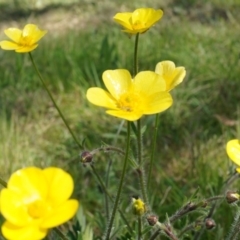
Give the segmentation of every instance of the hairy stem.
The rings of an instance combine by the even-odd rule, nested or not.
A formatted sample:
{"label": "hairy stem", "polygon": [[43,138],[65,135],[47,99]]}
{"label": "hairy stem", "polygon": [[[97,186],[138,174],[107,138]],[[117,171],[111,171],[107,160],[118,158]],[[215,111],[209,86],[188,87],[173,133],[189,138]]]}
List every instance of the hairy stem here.
{"label": "hairy stem", "polygon": [[43,78],[40,73],[36,65],[32,56],[31,52],[29,52],[29,55],[34,68],[40,80],[41,81],[44,88],[48,94],[54,106],[57,110],[60,116],[68,130],[76,143],[80,149],[83,149],[82,145],[79,142],[71,129],[60,109],[56,103],[52,95],[44,81]]}
{"label": "hairy stem", "polygon": [[153,166],[154,156],[156,145],[157,132],[158,128],[159,120],[159,114],[156,114],[155,116],[154,133],[152,144],[151,154],[150,163],[148,171],[147,184],[147,189],[149,189],[151,178],[152,168]]}
{"label": "hairy stem", "polygon": [[143,199],[144,202],[147,206],[148,209],[148,200],[146,188],[145,179],[145,173],[143,165],[142,152],[142,141],[141,124],[141,120],[140,118],[137,122],[137,128],[138,134],[137,138],[138,154],[138,159],[139,169],[137,171],[138,173],[140,186]]}
{"label": "hairy stem", "polygon": [[121,193],[123,184],[124,181],[127,168],[128,158],[130,146],[130,122],[128,122],[127,125],[128,125],[127,130],[127,143],[125,155],[123,166],[123,168],[117,193],[114,203],[110,218],[109,223],[107,227],[107,231],[104,237],[105,240],[109,240],[113,224],[116,212],[118,208]]}
{"label": "hairy stem", "polygon": [[[114,201],[110,194],[109,193],[103,182],[101,178],[97,172],[94,166],[94,165],[91,164],[91,167],[94,174],[96,176],[99,183],[102,189],[103,190],[110,200],[112,202]],[[120,209],[118,209],[119,213],[127,227],[130,233],[131,231],[132,233],[132,229],[129,224],[126,218],[123,213]]]}

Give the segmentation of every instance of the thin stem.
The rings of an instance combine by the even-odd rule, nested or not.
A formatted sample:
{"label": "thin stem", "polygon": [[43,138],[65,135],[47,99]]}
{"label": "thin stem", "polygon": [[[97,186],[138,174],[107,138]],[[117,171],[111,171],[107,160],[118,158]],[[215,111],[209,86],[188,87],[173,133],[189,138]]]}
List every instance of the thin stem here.
{"label": "thin stem", "polygon": [[156,145],[157,133],[159,121],[159,114],[156,114],[155,117],[154,133],[152,144],[152,148],[150,162],[148,173],[147,184],[147,189],[149,189],[151,178],[152,169],[153,165],[154,157]]}
{"label": "thin stem", "polygon": [[43,78],[40,73],[36,65],[32,56],[31,52],[29,52],[29,55],[34,68],[39,78],[42,83],[43,86],[47,92],[51,100],[58,112],[65,125],[69,131],[73,138],[76,143],[80,149],[83,149],[82,145],[80,144],[70,127],[57,104],[56,103],[52,95],[44,81]]}
{"label": "thin stem", "polygon": [[234,221],[232,225],[229,233],[226,239],[227,240],[235,240],[239,239],[238,236],[239,238],[239,234],[240,228],[239,230],[240,220],[240,209],[238,208],[237,212],[234,218]]}
{"label": "thin stem", "polygon": [[156,236],[157,238],[160,233],[162,231],[159,229],[157,229],[152,235],[149,239],[149,240],[153,240],[156,239]]}
{"label": "thin stem", "polygon": [[128,122],[127,127],[127,143],[125,155],[123,166],[123,168],[122,172],[118,189],[117,193],[113,207],[109,222],[107,229],[106,235],[105,235],[104,239],[107,240],[111,237],[110,236],[116,212],[118,208],[121,193],[123,184],[124,181],[127,168],[128,158],[130,146],[130,122]]}
{"label": "thin stem", "polygon": [[141,216],[138,216],[138,240],[141,240],[142,238],[142,221]]}
{"label": "thin stem", "polygon": [[[107,168],[105,180],[105,184],[107,190],[108,187],[109,179],[110,171],[112,163],[112,159],[110,159],[108,163]],[[109,207],[108,196],[105,191],[105,203],[106,215],[106,219],[109,219]]]}
{"label": "thin stem", "polygon": [[138,47],[139,37],[139,33],[137,33],[136,36],[135,40],[134,55],[134,59],[133,68],[134,66],[133,71],[133,77],[135,77],[138,72]]}
{"label": "thin stem", "polygon": [[143,166],[142,153],[142,142],[141,125],[141,120],[140,118],[137,122],[137,128],[138,134],[137,138],[138,154],[138,160],[139,168],[137,172],[138,172],[140,186],[143,199],[144,203],[148,206],[148,201],[146,189],[145,180],[145,174]]}
{"label": "thin stem", "polygon": [[[224,193],[225,193],[226,189],[236,180],[239,178],[239,173],[235,173],[235,174],[231,176],[226,180],[221,192]],[[208,215],[205,217],[208,218],[212,217],[219,204],[220,204],[219,201],[215,201],[209,211]],[[205,230],[204,226],[203,228],[202,226],[201,229],[197,232],[196,232],[194,236],[194,240],[198,240],[200,239],[202,235]]]}
{"label": "thin stem", "polygon": [[7,188],[7,182],[5,182],[1,177],[0,179],[0,185],[1,185],[6,188]]}
{"label": "thin stem", "polygon": [[165,235],[167,235],[170,239],[175,240],[179,240],[179,238],[174,234],[170,225],[168,224],[163,224],[159,222],[155,225],[159,227],[153,234],[149,239],[149,240],[153,240],[157,238],[157,236],[161,233],[165,233]]}
{"label": "thin stem", "polygon": [[183,228],[179,234],[178,234],[180,238],[187,232],[193,230],[194,230],[198,227],[203,225],[202,222],[196,221],[195,222],[190,224]]}
{"label": "thin stem", "polygon": [[[222,195],[218,195],[220,196],[216,196],[194,203],[190,202],[185,205],[175,213],[169,218],[169,223],[173,223],[177,220],[190,213],[191,212],[196,211],[197,209],[206,207],[206,204],[210,203],[215,201],[216,203],[219,199],[223,199],[225,197]],[[160,233],[159,229],[157,229],[153,234],[151,238],[150,239],[152,240],[156,238]],[[207,218],[209,217],[211,216],[207,216]]]}
{"label": "thin stem", "polygon": [[95,149],[91,151],[91,155],[92,153],[93,155],[101,151],[106,152],[113,151],[121,154],[125,154],[125,153],[122,149],[112,146],[102,146],[104,147],[100,147]]}
{"label": "thin stem", "polygon": [[57,228],[52,229],[57,233],[60,238],[61,236],[61,239],[66,240],[68,240],[68,238]]}
{"label": "thin stem", "polygon": [[[101,178],[97,172],[94,166],[95,165],[90,164],[92,165],[90,165],[95,176],[96,176],[99,183],[102,189],[111,201],[112,203],[113,201],[113,199],[109,193],[103,182]],[[119,212],[129,231],[130,232],[132,233],[132,229],[129,224],[123,213],[119,208],[118,210]]]}
{"label": "thin stem", "polygon": [[199,208],[206,207],[206,203],[207,204],[210,202],[219,200],[224,198],[224,196],[220,195],[221,196],[216,196],[200,201],[196,203],[194,203],[190,202],[185,205],[169,218],[170,223],[172,223],[176,221],[178,219],[193,211],[197,210]]}

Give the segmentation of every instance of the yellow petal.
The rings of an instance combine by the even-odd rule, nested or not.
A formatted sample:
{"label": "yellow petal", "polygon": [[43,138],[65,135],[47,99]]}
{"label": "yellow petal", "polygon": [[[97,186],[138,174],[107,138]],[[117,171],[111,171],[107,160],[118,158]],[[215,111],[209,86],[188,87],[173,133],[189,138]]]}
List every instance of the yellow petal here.
{"label": "yellow petal", "polygon": [[166,60],[167,61],[162,61],[157,64],[155,70],[156,73],[162,75],[166,74],[167,75],[171,75],[175,68],[175,66],[174,62]]}
{"label": "yellow petal", "polygon": [[36,48],[37,48],[38,44],[33,44],[35,45],[27,46],[19,46],[18,49],[15,50],[15,51],[20,53],[24,53],[32,51]]}
{"label": "yellow petal", "polygon": [[114,20],[125,28],[131,30],[132,30],[132,25],[130,23],[130,19],[132,15],[132,13],[128,12],[124,12],[126,13],[117,13],[113,18]]}
{"label": "yellow petal", "polygon": [[148,71],[141,71],[143,72],[139,72],[134,79],[133,83],[135,92],[139,92],[143,97],[154,94],[155,93],[165,91],[166,85],[165,81],[164,80],[160,75],[155,73],[156,72]]}
{"label": "yellow petal", "polygon": [[44,174],[47,181],[48,187],[48,193],[47,200],[50,201],[52,206],[57,206],[68,200],[71,195],[73,191],[74,185],[71,175],[59,168],[51,167],[50,167],[43,170],[43,174]]}
{"label": "yellow petal", "polygon": [[10,29],[6,29],[4,32],[8,37],[16,43],[19,43],[21,37],[22,31],[20,29],[14,28],[8,28]]}
{"label": "yellow petal", "polygon": [[[133,25],[142,24],[142,29],[150,28],[151,26],[161,19],[161,18],[163,14],[162,10],[157,10],[150,8],[141,8],[136,10],[135,10],[132,15],[132,23]],[[139,29],[141,29],[140,26]]]}
{"label": "yellow petal", "polygon": [[86,98],[87,96],[88,101],[95,105],[103,107],[112,109],[116,109],[117,107],[117,103],[115,99],[106,91],[100,88],[91,88],[87,90]]}
{"label": "yellow petal", "polygon": [[7,221],[5,221],[1,228],[3,236],[7,239],[12,240],[39,240],[44,238],[47,234],[47,229],[41,229],[39,228],[35,225],[28,225],[24,227],[18,227],[14,225]]}
{"label": "yellow petal", "polygon": [[45,199],[47,195],[48,191],[48,184],[43,173],[42,169],[41,169],[34,167],[30,167],[19,170],[12,174],[8,182],[8,189],[14,192],[18,193],[19,196],[22,196],[26,204],[27,203],[31,202],[35,199]]}
{"label": "yellow petal", "polygon": [[135,111],[131,112],[119,110],[110,110],[106,111],[107,114],[123,119],[130,121],[134,121],[140,119],[142,117],[143,113],[141,112],[137,112]]}
{"label": "yellow petal", "polygon": [[240,166],[240,140],[236,139],[232,139],[234,140],[231,140],[227,143],[226,150],[229,157],[233,162],[239,166]]}
{"label": "yellow petal", "polygon": [[19,45],[13,42],[7,41],[1,41],[0,43],[0,47],[5,50],[15,50],[19,48]]}
{"label": "yellow petal", "polygon": [[176,69],[174,62],[170,61],[163,61],[161,62],[160,62],[156,65],[155,72],[160,75],[165,79],[166,83],[166,90],[169,91],[173,89],[175,87],[182,82],[186,74],[185,68],[183,67],[177,67]]}
{"label": "yellow petal", "polygon": [[117,100],[119,99],[119,96],[130,90],[132,86],[132,81],[130,73],[127,70],[123,69],[118,69],[116,70],[108,70],[104,72],[102,77],[105,85],[108,90],[113,97],[114,98]]}
{"label": "yellow petal", "polygon": [[168,92],[162,92],[158,93],[155,93],[148,97],[146,104],[146,108],[144,110],[144,114],[154,114],[159,113],[166,110],[167,109],[172,105],[173,101],[173,100],[171,96]]}
{"label": "yellow petal", "polygon": [[1,212],[4,217],[9,221],[16,225],[21,226],[23,226],[27,224],[32,220],[30,216],[28,214],[26,206],[24,203],[22,196],[20,196],[16,193],[12,191],[7,189],[3,189],[1,192],[0,196]]}
{"label": "yellow petal", "polygon": [[51,215],[46,216],[46,217],[41,224],[41,227],[44,228],[50,228],[55,227],[62,224],[62,223],[66,222],[72,218],[76,213],[78,209],[79,205],[78,201],[73,199],[67,201],[66,202],[54,210],[51,214]]}
{"label": "yellow petal", "polygon": [[27,24],[24,28],[22,34],[23,37],[31,37],[31,45],[34,44],[40,40],[47,32],[48,31],[43,31],[39,29],[36,25],[32,24]]}

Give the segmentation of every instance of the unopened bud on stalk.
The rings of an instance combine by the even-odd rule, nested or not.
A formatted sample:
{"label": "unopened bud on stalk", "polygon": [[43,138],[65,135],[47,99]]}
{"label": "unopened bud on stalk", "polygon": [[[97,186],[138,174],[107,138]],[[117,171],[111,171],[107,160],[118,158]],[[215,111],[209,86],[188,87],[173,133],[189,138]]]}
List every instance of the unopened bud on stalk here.
{"label": "unopened bud on stalk", "polygon": [[227,191],[226,195],[226,199],[229,204],[233,203],[239,200],[240,199],[240,195],[236,192],[232,191]]}
{"label": "unopened bud on stalk", "polygon": [[143,200],[137,197],[132,197],[132,204],[133,212],[134,214],[139,216],[143,215],[146,211],[146,207],[144,202],[142,201]]}
{"label": "unopened bud on stalk", "polygon": [[147,220],[150,226],[154,226],[158,221],[158,217],[155,215],[149,215],[147,218]]}
{"label": "unopened bud on stalk", "polygon": [[215,221],[213,219],[209,218],[208,217],[205,221],[205,226],[207,230],[209,230],[213,229],[216,225]]}
{"label": "unopened bud on stalk", "polygon": [[84,163],[91,163],[93,158],[93,154],[91,152],[87,151],[83,151],[80,156],[81,156],[81,162]]}

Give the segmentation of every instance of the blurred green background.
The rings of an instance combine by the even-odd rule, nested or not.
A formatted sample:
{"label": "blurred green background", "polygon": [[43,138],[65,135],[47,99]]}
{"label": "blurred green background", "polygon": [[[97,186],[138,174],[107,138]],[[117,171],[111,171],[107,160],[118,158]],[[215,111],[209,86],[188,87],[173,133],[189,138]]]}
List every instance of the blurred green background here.
{"label": "blurred green background", "polygon": [[[158,134],[152,185],[149,190],[149,198],[155,213],[159,215],[162,222],[165,218],[166,213],[170,216],[187,201],[188,197],[199,187],[200,198],[206,198],[220,194],[225,181],[234,171],[235,167],[229,161],[225,151],[226,142],[231,139],[240,137],[239,105],[240,97],[239,89],[240,85],[240,0],[147,0],[120,1],[103,0],[99,1],[81,0],[75,1],[55,0],[0,0],[0,40],[6,40],[3,30],[10,27],[23,28],[26,23],[36,23],[40,29],[48,30],[48,34],[40,41],[39,46],[32,54],[47,84],[70,125],[79,140],[85,143],[85,149],[90,150],[108,144],[124,148],[126,128],[116,137],[121,120],[105,115],[104,110],[87,103],[85,96],[86,89],[92,86],[103,86],[101,76],[104,70],[122,68],[132,71],[134,39],[121,32],[121,27],[114,23],[112,18],[117,12],[132,11],[137,8],[144,7],[160,8],[165,12],[162,20],[146,33],[140,36],[139,49],[139,70],[154,70],[157,63],[163,60],[172,60],[179,66],[184,66],[188,74],[182,84],[172,91],[174,103],[170,109],[161,114]],[[11,51],[0,51],[0,176],[6,180],[14,170],[24,166],[35,165],[42,167],[53,165],[64,168],[74,176],[76,186],[75,196],[79,198],[94,229],[96,236],[102,234],[106,220],[100,220],[104,210],[102,194],[89,168],[81,166],[79,155],[80,151],[74,142],[44,90],[31,64],[28,54],[17,54]],[[217,226],[215,230],[205,234],[202,239],[223,239],[232,223],[235,209],[222,202],[214,217]],[[109,189],[114,195],[123,160],[117,154],[103,153],[95,158],[95,167],[104,178],[109,160],[113,160]],[[122,197],[124,207],[129,215],[130,195],[139,194],[138,186],[134,169],[129,168],[126,184]],[[143,136],[144,144],[144,160],[147,166],[149,160],[154,120],[154,116],[142,118],[147,129]],[[197,217],[190,218],[176,225],[180,226]],[[238,181],[230,189],[239,190]],[[193,239],[191,235],[187,239]]]}

